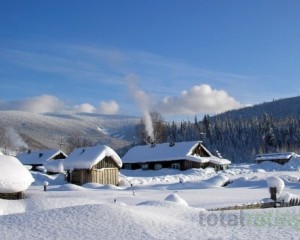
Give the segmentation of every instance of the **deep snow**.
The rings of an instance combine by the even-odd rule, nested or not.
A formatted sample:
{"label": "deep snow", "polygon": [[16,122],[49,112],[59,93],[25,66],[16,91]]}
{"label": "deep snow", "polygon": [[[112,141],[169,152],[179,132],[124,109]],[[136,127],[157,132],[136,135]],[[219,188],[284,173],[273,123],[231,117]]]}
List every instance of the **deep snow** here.
{"label": "deep snow", "polygon": [[[26,198],[18,201],[0,200],[0,239],[299,239],[300,231],[300,207],[227,211],[207,211],[214,208],[255,203],[269,197],[267,180],[271,177],[279,177],[284,181],[285,187],[280,195],[300,196],[300,173],[295,166],[287,171],[286,167],[269,164],[267,165],[237,165],[228,170],[216,173],[211,169],[194,169],[186,171],[163,169],[158,171],[126,170],[121,171],[121,185],[117,187],[91,183],[80,186],[66,183],[62,175],[56,175],[48,176],[42,173],[33,173],[36,182],[25,192]],[[43,191],[43,181],[49,181],[48,192]]]}

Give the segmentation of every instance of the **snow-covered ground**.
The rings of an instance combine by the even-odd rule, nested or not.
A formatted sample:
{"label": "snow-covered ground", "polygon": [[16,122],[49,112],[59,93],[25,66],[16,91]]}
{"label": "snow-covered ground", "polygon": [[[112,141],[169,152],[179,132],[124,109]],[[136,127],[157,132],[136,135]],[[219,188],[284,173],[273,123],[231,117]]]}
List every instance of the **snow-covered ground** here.
{"label": "snow-covered ground", "polygon": [[[294,207],[228,211],[208,211],[215,208],[255,203],[269,197],[267,180],[271,177],[280,177],[284,182],[285,187],[281,194],[289,193],[300,197],[300,173],[297,162],[288,166],[267,163],[262,165],[235,165],[228,170],[216,173],[211,169],[195,169],[183,171],[164,169],[158,171],[126,170],[121,171],[121,183],[120,187],[112,186],[105,186],[91,183],[80,186],[66,183],[62,175],[56,175],[48,176],[42,173],[32,173],[35,181],[25,193],[27,198],[20,200],[0,200],[0,239],[299,239],[300,233],[300,207]],[[49,182],[48,191],[44,193],[43,188],[44,181]],[[221,187],[225,183],[229,183],[226,187]]]}

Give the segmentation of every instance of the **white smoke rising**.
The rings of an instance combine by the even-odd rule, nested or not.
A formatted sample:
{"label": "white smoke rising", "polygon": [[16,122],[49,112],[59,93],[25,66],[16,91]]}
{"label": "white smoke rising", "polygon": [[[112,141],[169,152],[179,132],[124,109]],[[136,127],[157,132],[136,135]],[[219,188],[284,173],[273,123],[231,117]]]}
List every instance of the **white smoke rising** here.
{"label": "white smoke rising", "polygon": [[151,117],[148,111],[144,111],[143,116],[144,121],[145,123],[146,131],[148,135],[152,140],[154,139],[154,135],[153,133],[154,131]]}
{"label": "white smoke rising", "polygon": [[132,74],[131,74],[127,76],[126,80],[128,84],[128,88],[131,95],[136,103],[139,107],[140,110],[143,114],[143,118],[148,136],[153,140],[154,136],[153,132],[154,132],[152,120],[150,115],[151,103],[149,96],[143,91],[138,88],[137,83],[138,79],[136,75]]}
{"label": "white smoke rising", "polygon": [[12,128],[8,128],[5,133],[5,137],[9,145],[8,147],[12,149],[10,150],[18,150],[22,148],[24,148],[28,149],[28,146],[19,134]]}

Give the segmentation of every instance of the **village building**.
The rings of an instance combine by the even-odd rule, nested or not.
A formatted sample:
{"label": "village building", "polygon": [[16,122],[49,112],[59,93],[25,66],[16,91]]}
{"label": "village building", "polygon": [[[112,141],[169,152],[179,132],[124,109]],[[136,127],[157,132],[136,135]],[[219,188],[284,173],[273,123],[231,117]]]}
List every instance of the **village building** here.
{"label": "village building", "polygon": [[216,170],[223,170],[228,168],[231,163],[229,160],[220,158],[212,155],[208,149],[206,149],[200,141],[193,141],[189,142],[165,143],[160,144],[146,145],[135,146],[128,151],[122,159],[124,169],[129,169],[133,170],[137,169],[150,170],[158,170],[162,168],[170,168],[182,170],[185,170],[193,168],[201,168],[212,167]]}
{"label": "village building", "polygon": [[18,159],[12,156],[5,155],[1,155],[0,158],[0,198],[5,199],[20,199],[23,197],[23,193],[31,184],[34,180],[32,176],[25,166],[22,165]]}
{"label": "village building", "polygon": [[80,185],[91,182],[105,185],[110,184],[117,185],[119,182],[119,170],[122,166],[122,162],[121,159],[116,152],[107,146],[103,145],[99,145],[94,147],[78,148],[71,152],[69,156],[64,160],[64,170],[67,171],[67,180],[72,183]]}
{"label": "village building", "polygon": [[255,159],[256,163],[268,162],[272,162],[280,164],[284,164],[291,160],[291,159],[295,157],[299,157],[299,155],[293,152],[283,152],[281,153],[274,153],[258,154]]}
{"label": "village building", "polygon": [[26,152],[17,155],[17,157],[23,165],[29,165],[33,168],[30,170],[38,170],[38,167],[43,166],[47,163],[51,162],[51,161],[64,159],[68,156],[61,150],[51,149],[47,150],[43,150],[33,151],[29,150]]}

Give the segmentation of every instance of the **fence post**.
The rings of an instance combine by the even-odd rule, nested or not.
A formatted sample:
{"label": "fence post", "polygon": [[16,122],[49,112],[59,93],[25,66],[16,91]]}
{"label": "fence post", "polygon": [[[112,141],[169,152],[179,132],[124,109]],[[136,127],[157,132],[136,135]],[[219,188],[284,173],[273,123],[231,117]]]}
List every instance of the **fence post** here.
{"label": "fence post", "polygon": [[276,193],[277,191],[276,187],[271,187],[269,188],[270,192],[270,196],[271,194],[270,198],[276,203],[277,199]]}

